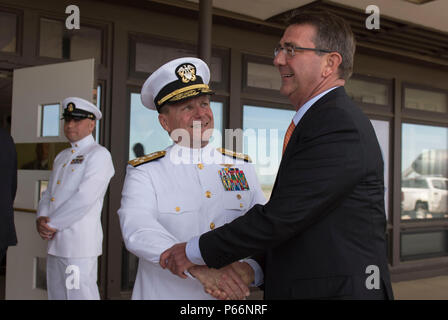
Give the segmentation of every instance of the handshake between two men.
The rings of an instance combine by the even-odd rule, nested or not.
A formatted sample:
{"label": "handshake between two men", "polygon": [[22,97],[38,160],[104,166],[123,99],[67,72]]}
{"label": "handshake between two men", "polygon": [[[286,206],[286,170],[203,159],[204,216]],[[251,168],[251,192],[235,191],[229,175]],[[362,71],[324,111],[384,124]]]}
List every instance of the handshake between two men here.
{"label": "handshake between two men", "polygon": [[221,300],[239,300],[244,299],[251,293],[248,287],[254,280],[254,272],[251,266],[245,262],[235,262],[219,269],[210,268],[204,265],[195,265],[186,257],[186,243],[179,243],[162,253],[160,257],[160,264],[163,269],[168,269],[174,274],[184,279],[188,278],[184,271],[187,271],[200,282],[204,287],[204,291],[214,297]]}

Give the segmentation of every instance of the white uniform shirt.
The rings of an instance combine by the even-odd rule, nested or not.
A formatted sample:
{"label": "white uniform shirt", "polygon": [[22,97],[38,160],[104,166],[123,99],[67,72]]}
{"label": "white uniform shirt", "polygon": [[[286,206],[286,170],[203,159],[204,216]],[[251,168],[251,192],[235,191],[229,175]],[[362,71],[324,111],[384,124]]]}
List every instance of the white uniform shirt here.
{"label": "white uniform shirt", "polygon": [[53,239],[48,241],[48,253],[55,256],[75,258],[94,257],[101,255],[103,234],[101,224],[101,213],[104,196],[111,178],[115,174],[111,156],[108,150],[95,142],[93,137],[90,135],[75,143],[71,143],[72,147],[64,150],[57,155],[53,165],[53,169],[47,189],[44,193],[38,207],[37,217],[48,216],[50,220],[49,226],[58,230]]}
{"label": "white uniform shirt", "polygon": [[[135,167],[128,166],[122,194],[121,207],[118,212],[124,241],[128,250],[139,257],[139,265],[132,296],[133,299],[214,299],[206,293],[198,280],[190,278],[182,279],[174,275],[167,269],[163,270],[159,264],[160,255],[174,244],[187,241],[192,237],[201,234],[231,221],[244,213],[257,203],[264,204],[266,200],[258,182],[253,164],[223,155],[210,145],[200,149],[190,149],[174,144],[166,149],[166,156]],[[226,191],[219,174],[225,163],[233,163],[232,167],[243,171],[250,190],[240,191]]]}

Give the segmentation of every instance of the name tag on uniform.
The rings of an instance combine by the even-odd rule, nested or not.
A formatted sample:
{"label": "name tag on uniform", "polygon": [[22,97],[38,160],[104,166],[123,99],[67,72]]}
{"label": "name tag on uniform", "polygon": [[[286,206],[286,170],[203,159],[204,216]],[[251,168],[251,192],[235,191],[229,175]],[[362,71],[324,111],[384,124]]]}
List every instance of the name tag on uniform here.
{"label": "name tag on uniform", "polygon": [[84,156],[82,155],[80,155],[78,156],[71,161],[71,164],[81,164],[84,160]]}
{"label": "name tag on uniform", "polygon": [[220,177],[224,187],[226,191],[242,191],[249,190],[248,182],[247,181],[245,175],[243,171],[236,168],[222,168],[219,172]]}

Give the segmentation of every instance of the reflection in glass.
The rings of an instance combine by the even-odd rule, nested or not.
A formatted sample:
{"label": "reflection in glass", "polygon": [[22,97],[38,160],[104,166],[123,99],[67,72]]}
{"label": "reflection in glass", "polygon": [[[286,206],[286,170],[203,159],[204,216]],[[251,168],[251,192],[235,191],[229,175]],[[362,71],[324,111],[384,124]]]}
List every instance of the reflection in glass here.
{"label": "reflection in glass", "polygon": [[49,180],[39,180],[38,183],[38,189],[39,191],[38,196],[38,200],[37,204],[42,198],[43,194],[47,189]]}
{"label": "reflection in glass", "polygon": [[389,182],[389,122],[381,120],[370,120],[372,124],[380,146],[383,158],[384,166],[384,175],[385,197],[385,209],[386,217],[388,217],[389,186],[388,184]]}
{"label": "reflection in glass", "polygon": [[247,86],[251,87],[269,89],[275,90],[279,90],[281,86],[281,78],[279,73],[277,69],[274,65],[262,64],[260,63],[248,62],[247,69]]}
{"label": "reflection in glass", "polygon": [[59,125],[60,121],[59,104],[52,104],[50,105],[42,105],[42,119],[41,136],[44,137],[59,136]]}
{"label": "reflection in glass", "polygon": [[49,170],[50,166],[49,165],[49,154],[50,144],[46,143],[37,143],[39,144],[35,144],[35,157],[30,161],[26,163],[19,167],[20,169],[31,170]]}
{"label": "reflection in glass", "polygon": [[[143,155],[158,151],[163,150],[172,144],[172,141],[166,131],[161,126],[158,119],[158,112],[155,110],[151,110],[143,106],[140,98],[140,94],[131,92],[130,128],[129,143],[129,159],[133,159]],[[222,147],[223,116],[223,104],[219,102],[215,102],[211,101],[211,107],[214,117],[214,128],[222,134],[215,133],[211,138],[210,143],[217,147]]]}
{"label": "reflection in glass", "polygon": [[38,289],[47,290],[46,267],[46,257],[35,257],[34,260],[34,278],[35,282],[33,286],[33,289]]}
{"label": "reflection in glass", "polygon": [[16,52],[16,48],[17,20],[17,16],[14,14],[4,12],[0,12],[0,52]]}
{"label": "reflection in glass", "polygon": [[272,191],[282,154],[283,140],[287,129],[290,124],[295,113],[295,110],[290,110],[275,108],[269,108],[245,105],[243,108],[243,128],[244,132],[243,149],[243,153],[248,154],[252,160],[262,189],[267,199],[269,199]]}
{"label": "reflection in glass", "polygon": [[127,250],[123,243],[122,250],[122,272],[121,279],[122,277],[121,286],[121,290],[126,291],[132,291],[134,286],[138,268],[138,257],[133,254]]}
{"label": "reflection in glass", "polygon": [[403,261],[427,258],[444,256],[448,255],[448,231],[434,231],[436,232],[402,233],[401,236],[401,253],[400,251],[401,260]]}
{"label": "reflection in glass", "polygon": [[23,170],[52,170],[54,160],[58,153],[67,148],[70,147],[70,143],[66,142],[61,143],[16,143],[17,161],[17,165],[18,169]]}
{"label": "reflection in glass", "polygon": [[352,78],[347,81],[345,87],[346,91],[349,96],[355,101],[362,103],[366,103],[382,105],[388,105],[389,98],[389,94],[388,85],[384,84]]}
{"label": "reflection in glass", "polygon": [[448,190],[443,188],[447,186],[448,176],[448,128],[410,124],[405,123],[402,127],[403,146],[402,157],[402,166],[401,205],[402,209],[401,216],[401,220],[418,219],[448,218]]}
{"label": "reflection in glass", "polygon": [[59,21],[52,20],[46,19],[40,19],[40,46],[39,48],[40,52],[40,56],[50,57],[55,58],[62,58],[63,56],[62,50],[63,44],[63,23]]}
{"label": "reflection in glass", "polygon": [[79,29],[68,30],[62,21],[41,18],[40,21],[40,40],[39,55],[53,58],[77,60],[89,58],[94,58],[97,63],[101,63],[102,45],[102,30],[100,29],[84,26]]}
{"label": "reflection in glass", "polygon": [[411,109],[421,110],[428,111],[445,113],[447,111],[448,99],[448,94],[446,93],[431,91],[417,89],[411,88],[405,88],[405,107]]}
{"label": "reflection in glass", "polygon": [[[101,92],[101,85],[98,85],[96,91],[96,95],[94,99],[95,102],[96,100],[96,105],[99,110],[101,111],[101,97],[102,99]],[[98,120],[96,121],[95,132],[95,139],[97,143],[100,143],[100,120]]]}

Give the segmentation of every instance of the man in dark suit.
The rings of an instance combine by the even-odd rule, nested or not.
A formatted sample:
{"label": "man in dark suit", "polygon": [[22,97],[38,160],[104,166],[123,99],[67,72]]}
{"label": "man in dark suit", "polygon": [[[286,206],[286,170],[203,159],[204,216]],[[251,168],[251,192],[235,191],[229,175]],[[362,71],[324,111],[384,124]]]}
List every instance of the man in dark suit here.
{"label": "man in dark suit", "polygon": [[12,138],[4,129],[0,128],[0,210],[0,263],[2,262],[7,250],[8,246],[16,245],[17,241],[14,223],[14,216],[13,203],[15,198],[17,185],[17,157],[14,143]]}
{"label": "man in dark suit", "polygon": [[250,255],[258,260],[264,272],[265,299],[393,299],[386,255],[383,160],[378,142],[370,121],[346,94],[343,86],[352,73],[355,41],[349,26],[343,19],[328,13],[301,13],[294,17],[275,50],[274,64],[278,67],[282,80],[281,91],[298,110],[285,136],[284,151],[270,200],[266,205],[256,205],[243,216],[230,223],[191,240],[187,243],[177,244],[161,255],[160,264],[180,276],[192,265],[204,263],[211,267],[218,268]]}

